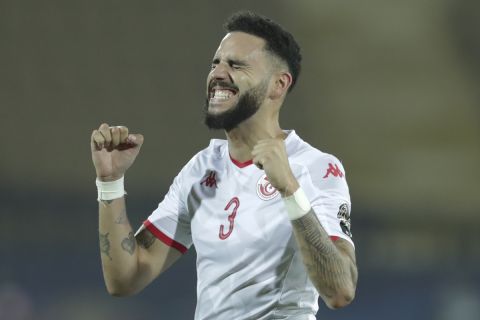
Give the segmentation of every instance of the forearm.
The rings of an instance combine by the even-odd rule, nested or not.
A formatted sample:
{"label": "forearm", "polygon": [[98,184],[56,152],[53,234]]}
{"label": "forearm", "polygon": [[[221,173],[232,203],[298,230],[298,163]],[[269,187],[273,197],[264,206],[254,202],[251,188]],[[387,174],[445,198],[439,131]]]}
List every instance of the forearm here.
{"label": "forearm", "polygon": [[294,233],[303,258],[304,263],[310,278],[329,307],[336,308],[348,304],[353,298],[357,280],[354,252],[349,243],[345,243],[339,239],[336,244],[332,242],[320,223],[311,207],[310,202],[293,173],[289,163],[285,142],[280,136],[276,138],[260,140],[254,147],[252,151],[253,162],[260,168],[264,170],[270,184],[281,194],[285,204],[286,212],[292,223]]}
{"label": "forearm", "polygon": [[355,292],[357,277],[357,273],[354,258],[348,256],[341,252],[334,244],[320,223],[312,208],[308,213],[302,217],[291,221],[298,246],[301,252],[306,269],[312,282],[316,287],[322,297],[329,307],[336,308],[346,305],[352,300]]}
{"label": "forearm", "polygon": [[99,240],[102,264],[103,273],[107,289],[111,294],[116,295],[122,294],[128,289],[129,284],[137,272],[138,264],[138,253],[136,241],[134,237],[134,233],[127,217],[126,211],[125,198],[121,198],[112,200],[103,200],[99,202]]}

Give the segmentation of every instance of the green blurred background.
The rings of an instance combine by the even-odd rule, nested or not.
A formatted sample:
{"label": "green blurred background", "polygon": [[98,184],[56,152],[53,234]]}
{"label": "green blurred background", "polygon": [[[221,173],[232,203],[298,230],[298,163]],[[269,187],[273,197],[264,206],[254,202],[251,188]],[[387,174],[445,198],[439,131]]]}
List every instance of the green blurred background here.
{"label": "green blurred background", "polygon": [[275,19],[295,35],[303,50],[303,70],[297,86],[285,103],[280,120],[284,129],[294,128],[303,138],[321,150],[337,155],[345,165],[353,203],[352,221],[360,275],[356,300],[347,308],[331,312],[321,303],[317,319],[460,319],[480,319],[480,63],[480,4],[477,0],[333,1],[111,1],[42,1],[0,0],[0,131],[3,141],[0,150],[0,320],[36,319],[193,319],[195,300],[195,254],[193,249],[140,295],[128,298],[112,298],[104,290],[99,257],[96,191],[89,147],[90,132],[102,122],[127,126],[147,139],[140,155],[127,175],[128,206],[131,225],[138,226],[158,204],[177,172],[199,150],[207,146],[210,138],[223,136],[223,132],[210,132],[202,122],[206,77],[212,57],[224,33],[221,26],[228,15],[239,9],[251,9]]}

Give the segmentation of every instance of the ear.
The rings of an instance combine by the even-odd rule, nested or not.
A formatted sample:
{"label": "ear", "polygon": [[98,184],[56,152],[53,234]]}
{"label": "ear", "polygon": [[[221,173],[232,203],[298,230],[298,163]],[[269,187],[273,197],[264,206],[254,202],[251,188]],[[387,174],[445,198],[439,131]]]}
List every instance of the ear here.
{"label": "ear", "polygon": [[273,83],[273,88],[271,92],[271,97],[272,99],[276,99],[280,98],[286,94],[288,90],[292,83],[292,77],[290,73],[285,71],[281,71],[274,77],[275,81],[274,85]]}

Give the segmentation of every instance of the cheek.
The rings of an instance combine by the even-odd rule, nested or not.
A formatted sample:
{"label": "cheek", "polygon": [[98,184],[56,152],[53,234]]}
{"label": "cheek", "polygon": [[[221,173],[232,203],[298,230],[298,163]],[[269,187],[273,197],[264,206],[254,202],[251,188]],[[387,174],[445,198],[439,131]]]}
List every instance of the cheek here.
{"label": "cheek", "polygon": [[236,77],[232,77],[232,79],[235,84],[239,88],[240,92],[244,92],[248,90],[257,86],[258,85],[252,78],[247,75],[237,75]]}
{"label": "cheek", "polygon": [[206,84],[207,90],[210,82],[211,82],[212,76],[212,72],[209,72],[206,78]]}

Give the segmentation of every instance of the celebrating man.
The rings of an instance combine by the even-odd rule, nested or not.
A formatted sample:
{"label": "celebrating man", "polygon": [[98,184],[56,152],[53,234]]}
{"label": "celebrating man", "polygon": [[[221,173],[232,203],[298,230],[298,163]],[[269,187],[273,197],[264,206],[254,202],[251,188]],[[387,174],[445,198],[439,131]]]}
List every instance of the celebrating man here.
{"label": "celebrating man", "polygon": [[214,55],[206,86],[205,122],[208,128],[225,130],[227,140],[212,139],[207,148],[196,154],[177,175],[164,199],[135,234],[127,219],[123,184],[124,174],[134,161],[143,142],[143,135],[129,133],[128,128],[103,124],[91,134],[92,158],[96,169],[100,217],[99,222],[101,258],[107,290],[114,295],[128,295],[140,291],[177,260],[193,244],[197,252],[197,303],[195,319],[296,319],[315,319],[319,295],[330,308],[340,308],[350,303],[355,293],[357,278],[354,248],[350,230],[350,197],[343,167],[335,157],[317,150],[304,141],[292,130],[281,130],[279,123],[279,112],[286,96],[296,83],[300,70],[300,48],[290,33],[268,18],[249,12],[240,12],[230,17],[225,26],[227,32]]}

